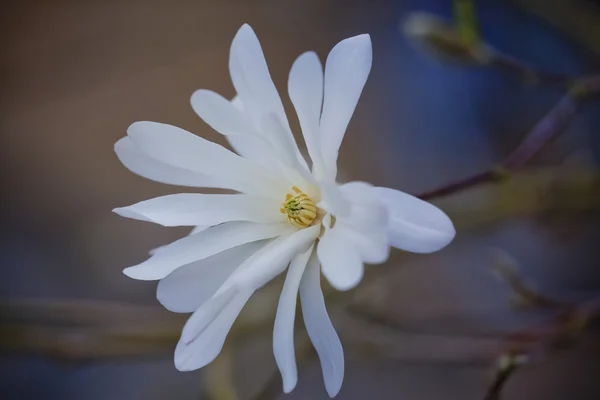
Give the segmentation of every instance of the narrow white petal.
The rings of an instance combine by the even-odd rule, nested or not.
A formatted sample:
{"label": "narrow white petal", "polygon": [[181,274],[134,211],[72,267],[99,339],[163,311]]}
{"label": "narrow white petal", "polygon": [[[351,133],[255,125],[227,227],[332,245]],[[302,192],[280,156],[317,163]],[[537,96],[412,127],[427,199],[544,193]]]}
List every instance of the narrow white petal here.
{"label": "narrow white petal", "polygon": [[292,136],[288,134],[280,118],[275,113],[266,113],[261,119],[260,126],[263,137],[270,143],[284,164],[295,166],[296,162],[295,154],[297,147]]}
{"label": "narrow white petal", "polygon": [[198,187],[224,187],[213,179],[204,174],[181,168],[170,166],[148,156],[136,149],[130,138],[126,136],[115,143],[114,149],[119,159],[125,167],[134,173],[151,180],[163,183],[183,186]]}
{"label": "narrow white petal", "polygon": [[288,91],[292,102],[297,113],[306,145],[313,164],[313,174],[319,179],[324,178],[323,163],[320,151],[320,136],[319,127],[323,98],[323,70],[318,56],[313,52],[306,52],[299,56],[292,65],[288,81]]}
{"label": "narrow white petal", "polygon": [[322,266],[323,274],[332,286],[338,290],[348,290],[356,287],[362,278],[364,273],[364,265],[360,254],[358,250],[348,238],[344,236],[341,230],[335,228],[329,229],[319,241],[317,249],[318,258]]}
{"label": "narrow white petal", "polygon": [[204,121],[216,131],[224,135],[230,135],[251,134],[252,129],[245,117],[243,113],[228,100],[220,95],[212,91],[201,89],[193,93],[190,100],[193,109]]}
{"label": "narrow white petal", "polygon": [[372,190],[378,195],[388,208],[390,214],[388,230],[391,245],[400,249],[416,253],[429,253],[437,251],[445,247],[452,241],[456,233],[455,229],[451,220],[443,211],[431,204],[408,194],[393,189],[377,187]]}
{"label": "narrow white petal", "polygon": [[285,222],[283,215],[279,210],[281,202],[276,200],[252,195],[236,194],[210,194],[183,193],[159,197],[137,203],[128,207],[116,208],[114,212],[124,217],[156,223],[165,226],[189,226],[206,225],[211,226],[232,221],[247,221],[264,223]]}
{"label": "narrow white petal", "polygon": [[315,225],[307,228],[301,229],[289,234],[283,235],[265,246],[254,254],[239,267],[219,290],[218,293],[225,291],[232,287],[239,287],[237,288],[249,287],[256,289],[260,288],[285,270],[293,257],[297,254],[307,250],[318,236],[320,231],[320,225]]}
{"label": "narrow white petal", "polygon": [[257,128],[261,129],[263,118],[269,114],[275,114],[278,119],[284,127],[284,134],[293,144],[298,162],[307,169],[306,162],[301,155],[293,138],[281,99],[271,78],[265,58],[259,41],[251,27],[245,23],[238,31],[232,42],[230,53],[229,68],[233,84],[246,112]]}
{"label": "narrow white petal", "polygon": [[229,67],[232,81],[238,95],[245,109],[254,120],[255,126],[259,126],[261,118],[268,113],[274,113],[288,126],[286,115],[279,95],[270,75],[266,61],[259,41],[251,27],[245,23],[238,31],[232,42],[230,53]]}
{"label": "narrow white petal", "polygon": [[181,239],[157,250],[155,254],[143,263],[127,268],[123,272],[131,278],[142,280],[156,280],[164,278],[176,269],[184,265],[207,258],[226,250],[243,244],[274,237],[291,232],[295,229],[289,223],[261,224],[246,222],[228,222]]}
{"label": "narrow white petal", "polygon": [[320,273],[319,262],[314,251],[300,283],[300,296],[302,312],[306,329],[320,360],[326,389],[330,397],[334,397],[340,390],[344,376],[344,353],[339,338],[332,324],[327,312],[323,295],[320,284]]}
{"label": "narrow white petal", "polygon": [[133,123],[128,129],[128,134],[136,147],[145,154],[162,162],[169,165],[205,174],[224,184],[223,186],[246,193],[278,198],[288,189],[289,184],[276,174],[237,155],[219,145],[206,140],[174,126],[146,121]]}
{"label": "narrow white petal", "polygon": [[[192,229],[188,235],[192,235],[193,234],[198,233],[210,227],[211,226],[207,226],[199,225]],[[149,250],[148,254],[151,256],[155,254],[158,250],[164,247],[166,247],[166,245],[162,245],[160,246],[159,246],[150,250]]]}
{"label": "narrow white petal", "polygon": [[282,375],[284,392],[289,393],[294,389],[297,383],[297,368],[295,356],[294,339],[294,326],[296,311],[296,303],[300,282],[309,258],[313,251],[313,245],[306,252],[296,255],[291,261],[279,301],[277,311],[274,327],[273,338],[273,349],[277,365]]}
{"label": "narrow white petal", "polygon": [[321,136],[321,151],[327,171],[332,174],[331,179],[335,178],[338,151],[344,136],[346,129],[354,111],[370,71],[372,62],[372,47],[369,35],[365,34],[340,41],[329,54],[326,63],[325,72],[323,109],[320,122]]}
{"label": "narrow white petal", "polygon": [[197,261],[177,269],[159,282],[157,289],[157,298],[162,305],[170,311],[184,313],[195,311],[217,291],[226,280],[245,260],[265,245],[264,240],[246,244],[227,250],[203,260]]}
{"label": "narrow white petal", "polygon": [[198,369],[206,365],[215,359],[222,349],[225,340],[235,320],[253,292],[249,290],[238,292],[232,290],[214,297],[202,305],[188,320],[183,330],[182,335],[175,351],[175,364],[177,369],[181,371],[189,371]]}

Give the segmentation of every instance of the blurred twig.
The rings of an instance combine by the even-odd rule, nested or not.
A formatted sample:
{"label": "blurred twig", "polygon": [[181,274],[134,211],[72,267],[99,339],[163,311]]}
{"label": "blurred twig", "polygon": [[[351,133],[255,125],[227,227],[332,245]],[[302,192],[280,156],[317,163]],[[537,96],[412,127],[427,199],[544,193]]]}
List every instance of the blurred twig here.
{"label": "blurred twig", "polygon": [[518,331],[506,336],[504,340],[502,353],[498,359],[495,378],[487,390],[484,400],[500,400],[501,392],[511,376],[515,373],[520,366],[533,362],[538,362],[544,359],[554,350],[562,347],[569,343],[582,333],[590,321],[600,316],[600,297],[576,304],[553,301],[549,303],[545,301],[544,305],[555,309],[555,315],[543,324]]}
{"label": "blurred twig", "polygon": [[440,60],[457,64],[494,68],[517,78],[522,82],[529,85],[543,85],[556,86],[567,90],[578,78],[574,76],[553,72],[540,68],[535,68],[495,48],[479,36],[477,20],[473,1],[461,0],[454,0],[455,18],[454,24],[436,15],[425,12],[414,12],[405,17],[401,24],[402,30],[415,46],[428,54]]}
{"label": "blurred twig", "polygon": [[600,76],[579,79],[571,89],[542,119],[524,138],[514,151],[507,156],[501,163],[483,172],[474,175],[442,186],[417,195],[419,198],[429,200],[458,192],[483,183],[494,183],[506,181],[511,173],[522,167],[534,157],[543,146],[560,134],[567,128],[577,113],[580,105],[584,102],[600,92]]}
{"label": "blurred twig", "polygon": [[468,46],[474,46],[479,40],[479,25],[476,13],[476,0],[454,0],[453,4],[455,23],[457,27],[460,39]]}
{"label": "blurred twig", "polygon": [[569,307],[568,303],[559,301],[545,295],[535,290],[525,283],[519,275],[517,271],[516,261],[505,252],[497,250],[493,259],[491,267],[496,276],[506,283],[512,292],[517,303],[513,305],[521,307],[525,306],[529,308],[544,309],[554,310],[563,307]]}
{"label": "blurred twig", "polygon": [[600,36],[600,9],[597,5],[590,1],[560,0],[509,0],[523,7],[538,15],[578,42],[585,46],[595,54],[596,59],[600,59],[600,42],[598,39]]}

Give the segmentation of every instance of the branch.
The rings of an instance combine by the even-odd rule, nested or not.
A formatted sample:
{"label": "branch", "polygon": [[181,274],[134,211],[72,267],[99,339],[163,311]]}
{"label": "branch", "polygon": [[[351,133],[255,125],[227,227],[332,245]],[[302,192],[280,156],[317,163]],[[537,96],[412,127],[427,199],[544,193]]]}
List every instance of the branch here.
{"label": "branch", "polygon": [[435,189],[421,193],[415,196],[425,200],[429,200],[458,192],[483,183],[496,183],[505,181],[509,178],[511,173],[521,168],[533,158],[545,144],[554,139],[566,129],[574,118],[583,102],[600,92],[600,75],[589,78],[582,78],[573,85],[571,89],[542,119],[525,137],[513,152],[508,155],[500,164],[485,171],[463,179],[447,184]]}
{"label": "branch", "polygon": [[455,24],[456,24],[461,41],[468,46],[474,46],[479,40],[479,26],[477,18],[475,3],[476,0],[454,0],[453,4]]}

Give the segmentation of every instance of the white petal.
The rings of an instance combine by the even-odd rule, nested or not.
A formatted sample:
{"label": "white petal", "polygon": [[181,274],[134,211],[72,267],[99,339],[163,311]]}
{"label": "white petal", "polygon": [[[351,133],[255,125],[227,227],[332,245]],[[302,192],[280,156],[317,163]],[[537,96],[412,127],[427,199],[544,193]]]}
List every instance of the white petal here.
{"label": "white petal", "polygon": [[136,149],[129,137],[124,137],[115,143],[114,149],[119,159],[123,164],[127,168],[134,173],[151,180],[163,183],[183,186],[198,187],[222,187],[213,179],[203,174],[188,170],[171,166],[163,163],[144,154]]}
{"label": "white petal", "polygon": [[238,31],[232,42],[230,53],[229,67],[232,81],[238,95],[245,109],[254,120],[255,126],[259,126],[261,118],[268,113],[274,113],[288,126],[286,115],[279,95],[270,75],[266,61],[259,41],[251,27],[245,23]]}
{"label": "white petal", "polygon": [[323,110],[320,122],[321,136],[321,152],[327,171],[332,174],[331,179],[335,178],[338,151],[342,141],[348,124],[353,114],[359,98],[370,71],[372,60],[372,47],[369,35],[365,34],[340,41],[329,54],[326,62],[325,73]]}
{"label": "white petal", "polygon": [[284,134],[293,144],[298,162],[307,169],[306,162],[300,154],[290,129],[281,99],[271,78],[261,46],[255,33],[249,25],[244,24],[238,31],[232,42],[230,53],[229,68],[233,84],[246,112],[253,121],[255,127],[261,128],[265,116],[269,114],[275,114],[284,127]]}
{"label": "white petal", "polygon": [[282,236],[271,242],[253,255],[241,265],[219,290],[218,293],[225,291],[232,287],[242,288],[247,287],[254,289],[260,288],[285,270],[293,257],[299,253],[307,250],[318,236],[320,231],[320,225],[316,225],[307,228],[301,229],[289,234]]}
{"label": "white petal", "polygon": [[321,195],[323,204],[321,206],[337,217],[335,218],[343,217],[349,215],[351,208],[349,199],[346,198],[340,188],[335,182],[326,180],[327,181],[320,181],[319,186],[321,190]]}
{"label": "white petal", "polygon": [[164,124],[144,121],[132,124],[128,129],[128,134],[136,147],[145,154],[162,162],[169,165],[205,174],[224,184],[223,186],[246,193],[272,197],[279,199],[288,188],[289,184],[276,174],[233,153],[223,147],[176,127]]}
{"label": "white petal", "polygon": [[416,253],[429,253],[437,251],[448,245],[454,237],[456,232],[451,220],[443,211],[431,204],[408,194],[392,189],[380,187],[372,188],[389,209],[390,215],[388,231],[391,245],[400,249]]}
{"label": "white petal", "polygon": [[347,245],[355,247],[355,248],[363,262],[371,264],[379,264],[384,262],[389,258],[390,250],[387,232],[379,232],[375,231],[371,232],[364,232],[351,227],[347,226],[341,222],[337,222],[334,229],[347,241]]}
{"label": "white petal", "polygon": [[[202,231],[210,227],[208,226],[198,225],[192,229],[188,235],[191,235]],[[162,245],[160,246],[159,246],[150,250],[149,250],[148,254],[151,256],[155,254],[158,250],[164,247],[166,247],[166,245]]]}
{"label": "white petal", "polygon": [[170,311],[184,313],[195,311],[217,291],[226,280],[246,259],[265,245],[264,241],[259,241],[242,245],[225,251],[205,259],[189,264],[177,269],[159,282],[157,289],[157,298],[162,305]]}
{"label": "white petal", "polygon": [[190,100],[193,109],[204,121],[216,131],[224,135],[230,135],[251,134],[252,129],[245,117],[243,113],[228,100],[213,91],[201,89],[193,93]]}
{"label": "white petal", "polygon": [[292,136],[288,134],[280,118],[275,113],[267,113],[261,118],[260,125],[261,131],[266,140],[271,144],[275,152],[285,165],[295,166],[296,164],[295,153],[297,148]]}
{"label": "white petal", "polygon": [[278,222],[285,222],[283,216],[279,210],[281,201],[252,195],[234,194],[210,194],[182,193],[159,197],[145,201],[126,207],[113,209],[113,211],[121,216],[155,223],[165,226],[187,226],[206,225],[210,226],[232,221],[248,221],[265,223]]}
{"label": "white petal", "polygon": [[323,70],[318,57],[315,52],[306,52],[299,56],[292,65],[288,81],[288,91],[292,102],[297,113],[304,138],[308,151],[313,163],[313,174],[319,179],[324,178],[323,164],[319,146],[320,137],[319,124],[323,99]]}
{"label": "white petal", "polygon": [[238,292],[232,290],[214,297],[202,305],[188,320],[183,330],[181,338],[175,350],[175,364],[177,369],[181,371],[189,371],[198,369],[206,365],[215,359],[222,349],[225,339],[241,310],[253,292],[249,290]]}
{"label": "white petal", "polygon": [[342,185],[339,189],[343,196],[348,202],[350,206],[350,211],[347,216],[343,216],[338,219],[360,231],[367,233],[386,232],[389,219],[389,212],[387,206],[373,191],[373,186],[364,182],[355,181]]}
{"label": "white petal", "polygon": [[294,230],[290,223],[260,224],[248,222],[230,222],[215,226],[193,235],[185,237],[158,250],[151,258],[140,264],[127,268],[123,272],[131,278],[142,280],[157,280],[163,278],[181,266],[209,257],[231,248],[244,244],[281,235]]}
{"label": "white petal", "polygon": [[319,262],[314,251],[300,283],[300,296],[303,318],[309,336],[320,359],[326,389],[330,397],[334,397],[340,391],[344,376],[344,353],[339,338],[332,324],[327,312],[320,284],[320,273]]}
{"label": "white petal", "polygon": [[359,283],[363,276],[364,272],[364,267],[362,259],[358,250],[342,233],[342,231],[334,228],[329,229],[319,241],[317,249],[318,258],[322,266],[323,274],[332,286],[338,290],[348,290],[353,288]]}
{"label": "white petal", "polygon": [[313,250],[313,245],[305,253],[299,254],[292,259],[282,291],[279,300],[274,327],[273,338],[273,349],[277,365],[282,375],[284,392],[289,393],[294,389],[297,383],[297,368],[295,356],[294,341],[294,324],[296,312],[296,302],[301,279],[310,256]]}

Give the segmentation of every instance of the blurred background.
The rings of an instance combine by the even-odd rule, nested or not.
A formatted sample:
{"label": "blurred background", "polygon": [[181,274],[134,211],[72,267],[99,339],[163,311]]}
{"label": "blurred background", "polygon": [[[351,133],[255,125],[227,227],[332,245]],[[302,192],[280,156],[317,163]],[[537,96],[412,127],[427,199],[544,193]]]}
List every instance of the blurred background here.
{"label": "blurred background", "polygon": [[[229,97],[234,95],[227,68],[230,41],[245,21],[255,29],[294,128],[299,132],[286,91],[288,70],[299,53],[314,49],[323,60],[340,39],[362,33],[371,34],[374,54],[372,71],[345,138],[339,161],[342,180],[361,180],[418,194],[497,166],[568,91],[571,79],[538,79],[534,68],[574,78],[600,72],[600,2],[589,0],[478,0],[474,19],[465,0],[190,0],[52,1],[4,1],[0,15],[0,174],[2,181],[0,216],[0,399],[327,399],[318,362],[305,346],[299,326],[300,383],[294,392],[284,397],[272,355],[271,336],[276,297],[269,297],[269,289],[249,307],[228,339],[229,349],[210,367],[191,373],[176,372],[171,356],[186,316],[165,312],[155,299],[155,283],[129,280],[121,270],[146,258],[148,250],[187,234],[186,230],[165,228],[118,217],[110,209],[179,190],[134,176],[119,163],[112,147],[133,121],[150,120],[176,125],[223,145],[226,141],[194,115],[188,100],[195,89],[208,88]],[[385,266],[373,266],[364,285],[327,303],[347,354],[346,378],[338,399],[484,399],[500,372],[497,359],[512,353],[511,332],[528,332],[518,352],[533,355],[532,362],[514,371],[497,399],[596,399],[600,398],[600,337],[592,322],[571,330],[571,311],[600,296],[600,285],[597,165],[600,158],[600,100],[590,96],[564,132],[552,138],[536,156],[504,183],[479,186],[433,200],[453,217],[459,232],[455,241],[441,252],[421,257],[396,251]],[[498,68],[477,57],[484,48],[503,55],[518,67]],[[473,41],[459,32],[456,15],[466,15],[466,28],[478,25],[482,33]],[[444,29],[427,19],[447,21]]]}

